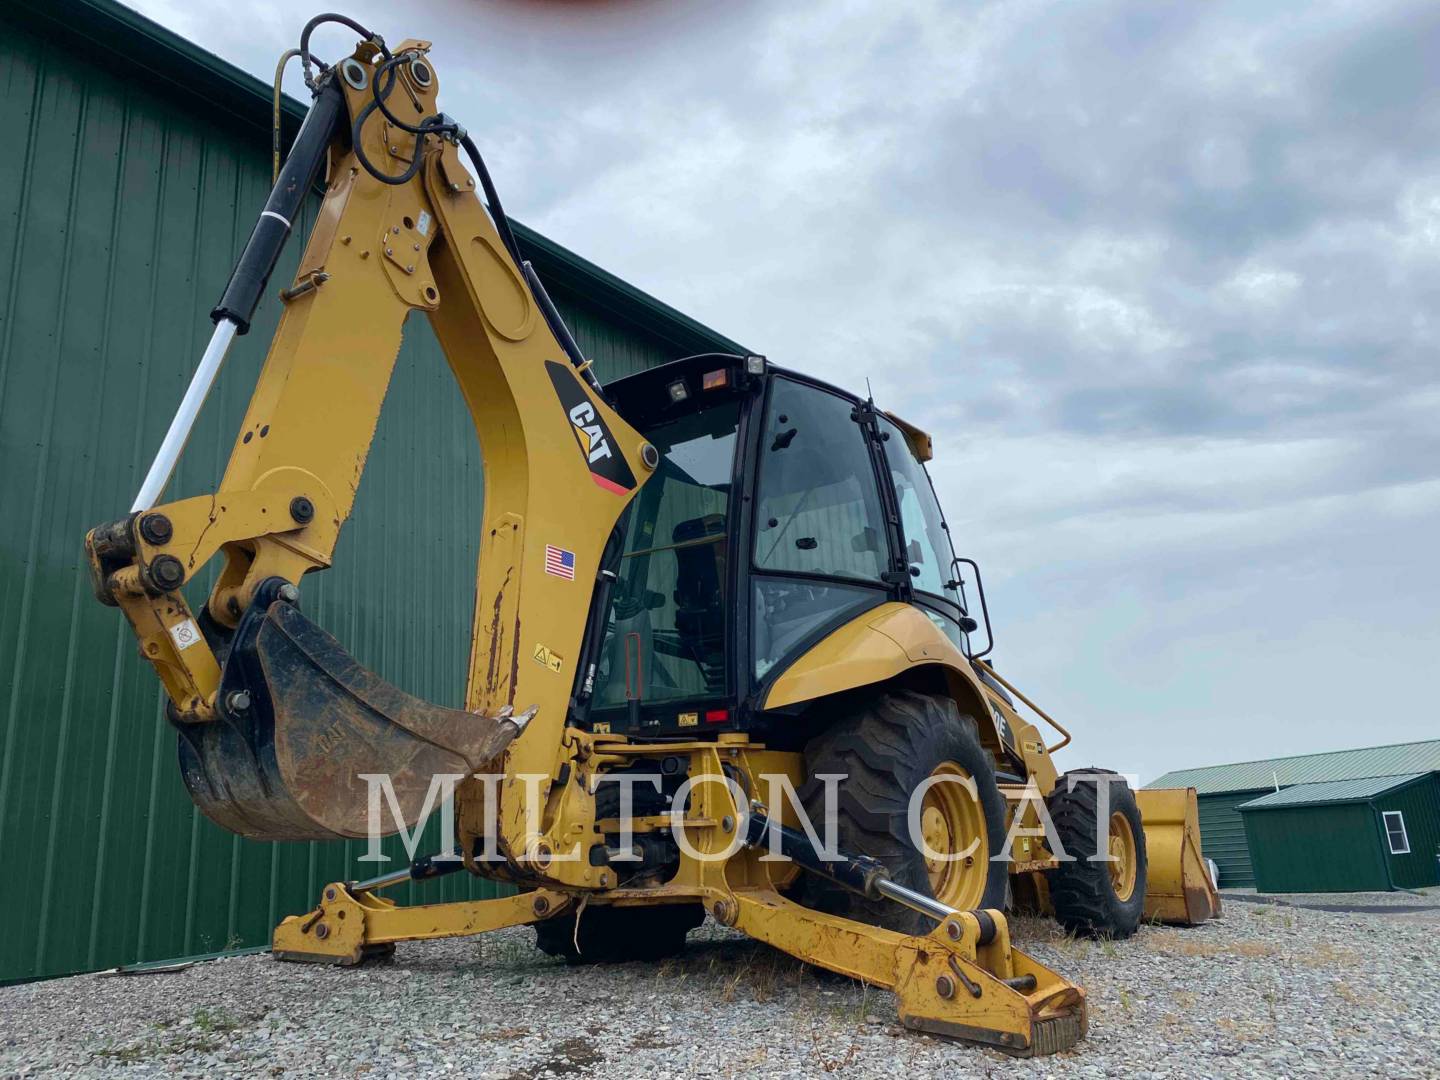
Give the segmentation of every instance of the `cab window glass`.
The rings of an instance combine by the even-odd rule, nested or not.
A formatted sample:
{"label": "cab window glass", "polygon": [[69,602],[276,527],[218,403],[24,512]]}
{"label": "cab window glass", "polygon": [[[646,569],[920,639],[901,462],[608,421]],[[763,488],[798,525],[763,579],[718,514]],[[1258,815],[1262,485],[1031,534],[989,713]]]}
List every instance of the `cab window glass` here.
{"label": "cab window glass", "polygon": [[969,649],[968,638],[955,620],[931,608],[917,605],[930,620],[951,642],[960,651],[968,655]]}
{"label": "cab window glass", "polygon": [[852,417],[853,404],[837,395],[782,378],[774,379],[761,443],[756,515],[754,566],[760,570],[878,581],[888,565],[888,550],[874,470],[860,425]]}
{"label": "cab window glass", "polygon": [[725,690],[727,668],[725,642],[729,496],[735,455],[739,405],[731,402],[648,429],[645,436],[661,453],[660,465],[639,492],[628,511],[625,547],[612,595],[593,699],[597,709],[613,708],[635,698],[649,703],[717,695]]}
{"label": "cab window glass", "polygon": [[881,415],[878,422],[900,512],[906,560],[911,568],[913,587],[945,597],[956,603],[961,602],[958,593],[945,585],[950,581],[953,555],[949,538],[944,528],[941,512],[923,465],[914,455],[901,429]]}
{"label": "cab window glass", "polygon": [[762,679],[778,664],[792,656],[819,632],[884,601],[886,595],[878,590],[849,585],[824,584],[809,580],[755,577],[753,590],[752,635],[755,657],[754,671],[757,679]]}

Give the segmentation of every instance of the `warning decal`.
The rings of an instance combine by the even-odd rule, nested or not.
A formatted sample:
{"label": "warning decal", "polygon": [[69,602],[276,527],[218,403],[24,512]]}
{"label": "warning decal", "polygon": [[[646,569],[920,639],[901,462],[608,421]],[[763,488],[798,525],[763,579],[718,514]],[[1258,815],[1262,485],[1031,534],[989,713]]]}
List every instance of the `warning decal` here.
{"label": "warning decal", "polygon": [[197,625],[191,618],[185,620],[169,628],[169,632],[178,650],[184,650],[200,642],[202,638]]}
{"label": "warning decal", "polygon": [[531,658],[557,673],[561,672],[563,664],[562,658],[542,644],[537,644]]}

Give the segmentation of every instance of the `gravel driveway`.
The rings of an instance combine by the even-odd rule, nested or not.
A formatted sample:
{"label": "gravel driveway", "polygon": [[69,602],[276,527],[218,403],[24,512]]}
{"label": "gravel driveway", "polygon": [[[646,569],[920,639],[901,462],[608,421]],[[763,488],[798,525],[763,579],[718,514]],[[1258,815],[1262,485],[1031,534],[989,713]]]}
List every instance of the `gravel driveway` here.
{"label": "gravel driveway", "polygon": [[569,968],[532,950],[529,930],[507,931],[481,939],[401,946],[394,964],[351,970],[280,963],[255,955],[201,964],[179,973],[107,978],[84,976],[0,989],[0,1075],[358,1076],[372,1078],[448,1073],[529,1080],[552,1076],[591,1077],[905,1075],[1081,1076],[1440,1075],[1440,915],[1404,918],[1232,903],[1221,921],[1186,930],[1146,927],[1130,942],[1066,941],[1049,922],[1015,919],[1017,941],[1089,989],[1091,1037],[1070,1054],[1027,1062],[906,1032],[895,1023],[891,995],[810,970],[769,949],[707,924],[681,960],[605,968]]}

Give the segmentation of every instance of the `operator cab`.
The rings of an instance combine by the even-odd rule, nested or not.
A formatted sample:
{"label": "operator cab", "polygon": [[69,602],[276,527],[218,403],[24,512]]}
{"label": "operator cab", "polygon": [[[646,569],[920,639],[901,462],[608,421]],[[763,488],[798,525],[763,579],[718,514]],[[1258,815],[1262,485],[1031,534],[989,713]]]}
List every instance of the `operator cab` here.
{"label": "operator cab", "polygon": [[593,678],[577,690],[577,709],[596,731],[668,739],[731,731],[764,732],[778,719],[759,708],[773,680],[809,648],[855,616],[889,601],[913,602],[967,655],[970,621],[946,524],[923,464],[930,456],[929,436],[867,402],[815,379],[769,365],[763,358],[708,355],[680,360],[612,382],[605,390],[619,413],[659,450],[660,464],[620,520],[607,569],[615,579],[597,592]]}

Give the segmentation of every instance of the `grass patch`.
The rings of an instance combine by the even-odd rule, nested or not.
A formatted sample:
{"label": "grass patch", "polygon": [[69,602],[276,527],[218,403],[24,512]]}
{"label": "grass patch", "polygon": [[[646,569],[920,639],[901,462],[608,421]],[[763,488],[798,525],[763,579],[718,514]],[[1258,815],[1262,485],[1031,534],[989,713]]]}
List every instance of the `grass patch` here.
{"label": "grass patch", "polygon": [[1234,956],[1250,958],[1270,957],[1280,955],[1282,950],[1273,944],[1256,940],[1247,940],[1228,942],[1213,942],[1171,931],[1162,931],[1149,938],[1147,943],[1153,951],[1172,956],[1207,958],[1225,956]]}
{"label": "grass patch", "polygon": [[206,1033],[226,1033],[239,1029],[242,1025],[242,1021],[234,1017],[222,1009],[212,1010],[202,1007],[195,1010],[191,1018],[193,1027],[198,1031]]}

